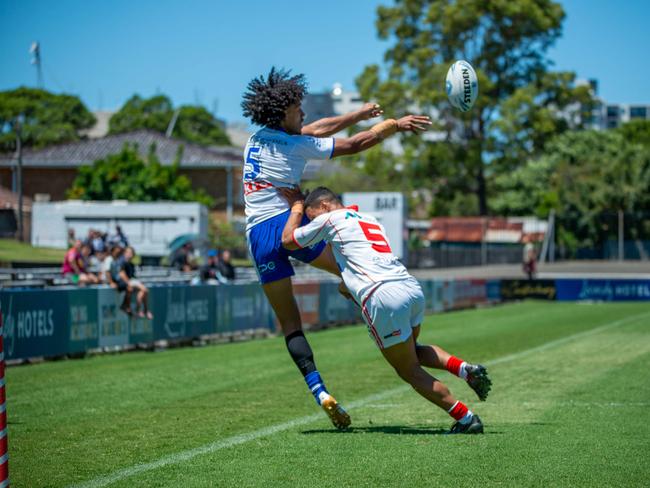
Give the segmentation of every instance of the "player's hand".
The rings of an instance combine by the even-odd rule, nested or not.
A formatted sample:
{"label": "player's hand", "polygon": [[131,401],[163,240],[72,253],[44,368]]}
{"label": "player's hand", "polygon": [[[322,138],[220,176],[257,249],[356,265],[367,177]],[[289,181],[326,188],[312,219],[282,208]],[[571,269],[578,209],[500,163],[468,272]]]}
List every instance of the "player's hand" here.
{"label": "player's hand", "polygon": [[383,113],[383,111],[378,103],[365,103],[359,111],[360,120],[367,120],[371,118],[377,117]]}
{"label": "player's hand", "polygon": [[302,192],[298,186],[294,189],[286,187],[281,187],[277,190],[288,202],[290,207],[292,207],[297,203],[303,203],[305,198]]}
{"label": "player's hand", "polygon": [[432,124],[431,120],[428,116],[412,115],[408,115],[397,120],[398,128],[398,132],[403,132],[410,131],[416,134],[423,131],[427,130],[428,126]]}

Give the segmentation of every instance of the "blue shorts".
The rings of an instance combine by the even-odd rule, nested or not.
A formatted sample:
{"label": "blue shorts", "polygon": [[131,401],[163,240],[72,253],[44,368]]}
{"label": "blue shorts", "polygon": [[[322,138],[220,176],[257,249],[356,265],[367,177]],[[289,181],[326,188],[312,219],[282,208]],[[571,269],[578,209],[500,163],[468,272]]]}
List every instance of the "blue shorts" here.
{"label": "blue shorts", "polygon": [[[282,234],[286,223],[290,214],[290,210],[262,222],[251,228],[247,234],[247,239],[250,253],[260,281],[263,284],[277,281],[295,274],[292,266],[289,261],[289,256],[308,264],[321,254],[326,245],[323,241],[317,243],[310,247],[291,251],[286,249],[282,245]],[[303,215],[302,225],[309,223],[309,219]]]}

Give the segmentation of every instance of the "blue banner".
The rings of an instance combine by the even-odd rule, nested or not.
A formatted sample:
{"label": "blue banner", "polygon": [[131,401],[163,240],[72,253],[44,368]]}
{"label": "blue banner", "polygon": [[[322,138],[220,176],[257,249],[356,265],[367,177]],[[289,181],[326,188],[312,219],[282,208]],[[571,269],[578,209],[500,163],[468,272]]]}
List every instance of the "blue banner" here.
{"label": "blue banner", "polygon": [[584,300],[611,301],[650,301],[650,280],[618,279],[586,279],[582,280],[572,279],[559,279],[555,281],[556,294],[557,300],[567,301]]}
{"label": "blue banner", "polygon": [[490,302],[500,302],[502,297],[501,296],[501,280],[493,279],[489,279],[491,280],[487,280],[486,284],[487,300]]}

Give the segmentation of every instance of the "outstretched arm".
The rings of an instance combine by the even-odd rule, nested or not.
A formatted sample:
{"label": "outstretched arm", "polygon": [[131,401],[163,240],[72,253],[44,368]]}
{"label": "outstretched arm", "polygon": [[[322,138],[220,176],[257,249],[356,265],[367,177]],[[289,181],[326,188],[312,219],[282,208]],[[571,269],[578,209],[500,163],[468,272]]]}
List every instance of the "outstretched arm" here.
{"label": "outstretched arm", "polygon": [[431,123],[429,116],[408,115],[397,120],[393,119],[386,120],[374,126],[369,130],[358,133],[349,138],[339,138],[335,139],[335,145],[332,157],[354,154],[364,151],[376,145],[386,138],[397,132],[402,132],[411,131],[416,134],[425,130]]}
{"label": "outstretched arm", "polygon": [[303,127],[301,133],[303,135],[308,135],[316,137],[328,137],[340,131],[356,124],[361,121],[376,117],[383,113],[379,105],[374,103],[367,103],[359,110],[338,116],[324,118],[313,122]]}

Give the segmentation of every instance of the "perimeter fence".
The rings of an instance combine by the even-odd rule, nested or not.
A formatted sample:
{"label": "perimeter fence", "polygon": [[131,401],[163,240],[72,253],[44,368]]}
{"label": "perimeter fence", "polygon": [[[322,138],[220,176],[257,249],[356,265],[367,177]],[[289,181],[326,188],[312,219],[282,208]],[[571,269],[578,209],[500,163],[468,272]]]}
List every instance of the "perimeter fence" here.
{"label": "perimeter fence", "polygon": [[[150,287],[150,304],[154,320],[130,316],[120,310],[121,296],[115,290],[104,287],[89,288],[13,289],[0,290],[0,306],[4,319],[5,357],[9,360],[42,357],[80,356],[90,352],[102,352],[190,343],[195,341],[226,340],[276,332],[278,327],[270,306],[258,283],[233,285],[160,285]],[[449,280],[420,280],[426,300],[426,313],[435,313],[495,303],[505,300],[532,298],[554,300],[650,301],[650,280],[605,280],[583,279],[545,280],[451,279]],[[339,295],[336,282],[304,281],[293,285],[305,330],[362,321],[359,307]]]}

